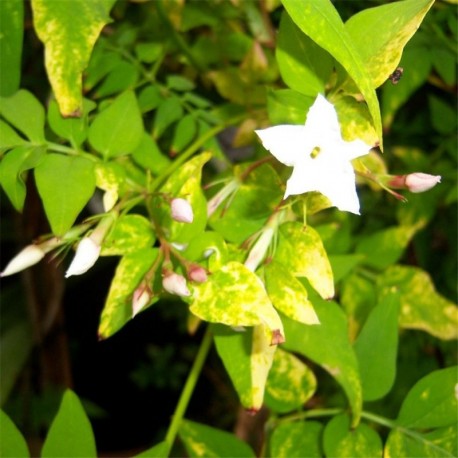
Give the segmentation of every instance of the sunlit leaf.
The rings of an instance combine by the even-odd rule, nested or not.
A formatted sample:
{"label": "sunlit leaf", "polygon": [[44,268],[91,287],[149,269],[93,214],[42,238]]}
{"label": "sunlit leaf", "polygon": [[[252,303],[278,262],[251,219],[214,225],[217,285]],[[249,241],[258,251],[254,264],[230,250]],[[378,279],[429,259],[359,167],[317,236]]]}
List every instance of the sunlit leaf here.
{"label": "sunlit leaf", "polygon": [[88,63],[94,45],[104,25],[110,22],[109,12],[115,0],[96,0],[89,2],[82,0],[74,0],[63,2],[59,0],[33,0],[32,5],[35,31],[40,39],[44,43],[46,52],[46,69],[61,112],[63,116],[80,116],[82,109],[82,73]]}
{"label": "sunlit leaf", "polygon": [[2,439],[0,442],[0,455],[3,457],[19,457],[28,458],[30,455],[26,441],[16,426],[3,410],[0,410],[0,429],[2,433]]}

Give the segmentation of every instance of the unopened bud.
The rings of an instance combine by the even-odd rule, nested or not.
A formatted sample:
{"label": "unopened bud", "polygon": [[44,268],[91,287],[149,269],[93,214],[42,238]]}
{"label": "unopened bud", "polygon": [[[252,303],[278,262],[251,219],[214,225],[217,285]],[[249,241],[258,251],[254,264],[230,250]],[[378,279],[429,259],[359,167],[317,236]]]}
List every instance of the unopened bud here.
{"label": "unopened bud", "polygon": [[413,193],[419,193],[424,192],[432,188],[441,181],[441,176],[435,176],[423,173],[413,173],[405,176],[405,184],[408,190]]}
{"label": "unopened bud", "polygon": [[65,275],[66,279],[67,278],[73,275],[80,275],[84,273],[88,270],[94,265],[98,258],[101,250],[101,246],[94,241],[91,237],[85,237],[79,243],[74,257]]}
{"label": "unopened bud", "polygon": [[1,277],[5,277],[14,274],[27,268],[39,262],[45,255],[45,251],[37,245],[33,244],[27,246],[16,255],[7,265],[4,270],[0,275]]}
{"label": "unopened bud", "polygon": [[132,301],[132,317],[136,316],[150,301],[152,296],[150,288],[146,284],[142,283],[141,285],[137,287],[133,294]]}
{"label": "unopened bud", "polygon": [[187,286],[186,279],[181,275],[177,274],[173,272],[169,272],[164,275],[162,282],[163,287],[167,292],[171,294],[176,295],[183,297],[187,297],[191,295],[191,294]]}
{"label": "unopened bud", "polygon": [[190,204],[187,200],[180,198],[176,198],[171,201],[171,212],[172,218],[176,221],[186,223],[192,223],[194,217],[192,208]]}
{"label": "unopened bud", "polygon": [[196,264],[193,264],[188,270],[188,272],[187,272],[189,280],[199,283],[203,283],[208,280],[207,279],[207,273],[205,269],[200,266]]}

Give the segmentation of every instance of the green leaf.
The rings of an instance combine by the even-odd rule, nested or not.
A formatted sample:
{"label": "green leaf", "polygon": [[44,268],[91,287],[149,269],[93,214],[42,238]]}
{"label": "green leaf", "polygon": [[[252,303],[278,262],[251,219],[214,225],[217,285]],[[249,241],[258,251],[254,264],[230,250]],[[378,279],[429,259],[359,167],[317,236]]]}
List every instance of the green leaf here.
{"label": "green leaf", "polygon": [[383,87],[381,99],[383,124],[387,129],[392,123],[396,112],[409,98],[415,91],[425,83],[431,70],[432,64],[432,59],[430,51],[426,46],[417,46],[413,44],[406,46],[400,64],[406,70],[403,74],[400,84],[394,85],[390,83],[386,83]]}
{"label": "green leaf", "polygon": [[92,101],[87,99],[83,99],[83,115],[79,118],[64,118],[60,113],[56,101],[52,100],[49,105],[48,110],[48,122],[52,130],[59,136],[70,141],[75,146],[80,147],[87,137],[88,125],[87,121],[88,115],[97,105]]}
{"label": "green leaf", "polygon": [[281,89],[277,90],[269,90],[268,95],[267,105],[270,122],[274,125],[279,124],[304,124],[308,110],[313,105],[314,98],[306,96],[296,91],[289,89]]}
{"label": "green leaf", "polygon": [[44,458],[79,457],[97,457],[95,441],[91,425],[79,399],[74,392],[70,390],[66,390],[63,396],[62,401],[57,414],[52,423],[46,438],[40,455]]}
{"label": "green leaf", "polygon": [[331,74],[333,67],[333,60],[331,56],[306,35],[304,35],[287,14],[283,14],[281,20],[278,35],[278,40],[276,50],[276,57],[281,75],[286,84],[292,89],[301,93],[315,98],[318,93],[324,93],[325,85]]}
{"label": "green leaf", "polygon": [[380,270],[385,269],[399,260],[408,244],[416,232],[416,228],[412,226],[395,226],[372,234],[361,238],[356,247],[356,252],[365,256],[363,263],[368,266]]}
{"label": "green leaf", "polygon": [[168,443],[164,441],[162,441],[150,448],[140,453],[141,454],[134,455],[135,458],[163,458],[168,455],[167,454],[169,447]]}
{"label": "green leaf", "polygon": [[443,457],[455,458],[458,453],[458,435],[456,426],[449,426],[451,427],[437,429],[431,432],[421,434],[416,432],[414,436],[409,430],[410,435],[399,429],[392,430],[389,435],[385,447],[384,456],[389,457],[411,457],[434,458],[445,458]]}
{"label": "green leaf", "polygon": [[100,338],[108,338],[124,326],[133,317],[132,304],[132,296],[135,290],[145,275],[152,266],[158,255],[158,250],[151,248],[144,248],[124,256],[119,263],[112,281],[108,295],[102,313],[99,328],[99,334]]}
{"label": "green leaf", "polygon": [[307,291],[303,285],[280,264],[275,262],[268,263],[264,270],[266,287],[269,297],[276,309],[277,309],[292,319],[307,324],[319,324],[318,318],[311,303],[308,299]]}
{"label": "green leaf", "polygon": [[195,88],[195,84],[187,78],[180,75],[169,75],[166,79],[166,81],[167,87],[173,90],[180,91],[190,91],[194,89]]}
{"label": "green leaf", "polygon": [[381,398],[390,391],[395,379],[398,338],[398,328],[399,294],[395,291],[389,291],[381,300],[379,304],[372,310],[354,345],[355,350],[359,365],[364,401],[372,401]]}
{"label": "green leaf", "polygon": [[161,103],[157,109],[154,122],[153,135],[154,139],[158,139],[170,125],[176,122],[183,117],[183,109],[179,98],[175,96],[172,96]]}
{"label": "green leaf", "polygon": [[162,171],[171,163],[170,159],[165,155],[162,152],[159,148],[156,142],[151,136],[144,132],[142,139],[137,148],[133,151],[132,156],[135,162],[147,170],[150,170],[154,175],[158,175]]}
{"label": "green leaf", "polygon": [[78,215],[92,196],[95,190],[95,184],[94,163],[84,158],[76,156],[66,156],[58,154],[48,154],[44,160],[35,168],[35,178],[39,194],[43,202],[47,218],[55,235],[63,235],[74,223]]}
{"label": "green leaf", "polygon": [[364,62],[371,79],[373,87],[379,87],[393,72],[399,63],[405,45],[417,30],[426,14],[433,4],[435,0],[404,0],[366,9],[354,15],[346,22],[345,27],[350,35]]}
{"label": "green leaf", "polygon": [[94,45],[103,27],[110,21],[109,12],[115,0],[96,0],[89,2],[82,0],[72,0],[70,5],[60,0],[33,0],[32,5],[35,31],[45,46],[46,54],[46,68],[50,82],[59,105],[60,111],[64,117],[69,116],[80,116],[82,109],[82,72],[87,66]]}
{"label": "green leaf", "polygon": [[45,142],[44,132],[45,116],[45,112],[43,107],[36,97],[26,90],[21,89],[11,96],[7,97],[0,97],[0,114],[14,127],[24,134],[32,142],[41,144]]}
{"label": "green leaf", "polygon": [[268,376],[265,394],[265,405],[277,413],[286,413],[300,408],[315,394],[317,383],[314,373],[301,361],[293,355],[279,348],[274,354],[273,363]]}
{"label": "green leaf", "polygon": [[304,226],[297,222],[288,222],[281,225],[279,231],[279,244],[274,259],[290,270],[293,275],[300,277],[306,277],[314,288],[323,298],[328,299],[334,297],[334,289],[333,276],[330,264],[319,234],[311,226]]}
{"label": "green leaf", "polygon": [[188,114],[180,119],[176,126],[173,137],[172,142],[170,149],[172,156],[179,153],[192,141],[195,136],[197,132],[197,124],[195,119],[192,114]]}
{"label": "green leaf", "polygon": [[139,77],[139,71],[136,66],[132,63],[124,61],[120,61],[107,75],[103,82],[98,86],[95,93],[95,97],[99,98],[103,98],[120,93],[129,89],[134,89]]}
{"label": "green leaf", "polygon": [[30,455],[26,441],[14,423],[3,410],[0,410],[0,428],[2,439],[0,442],[0,456],[5,457],[17,457],[28,458]]}
{"label": "green leaf", "polygon": [[245,266],[237,262],[229,262],[219,270],[211,274],[206,282],[194,286],[193,301],[190,308],[191,312],[202,319],[211,322],[221,323],[231,326],[253,326],[261,324],[266,324],[272,332],[279,329],[282,335],[282,323],[258,277]]}
{"label": "green leaf", "polygon": [[375,129],[380,140],[382,139],[382,127],[379,106],[375,91],[362,59],[335,8],[329,0],[311,0],[305,3],[301,0],[282,0],[283,5],[294,22],[305,34],[335,58],[345,69],[361,91],[368,105],[374,124]]}
{"label": "green leaf", "polygon": [[380,437],[377,432],[361,422],[356,428],[350,428],[350,418],[345,414],[335,416],[335,417],[326,424],[323,435],[323,445],[326,456],[330,457],[349,458],[365,458],[369,457],[373,458],[377,457],[382,458],[383,452],[382,442]]}
{"label": "green leaf", "polygon": [[456,389],[458,381],[458,366],[437,370],[420,379],[409,392],[403,402],[397,420],[399,425],[411,428],[423,428],[428,429],[456,425],[458,402],[456,394]]}
{"label": "green leaf", "polygon": [[6,123],[0,119],[0,150],[7,150],[14,147],[23,145],[28,143],[24,139],[17,134],[15,130]]}
{"label": "green leaf", "polygon": [[[242,181],[234,195],[228,199],[228,207],[224,202],[213,214],[210,219],[210,224],[217,232],[221,233],[226,240],[236,243],[240,243],[253,234],[262,228],[268,218],[281,200],[282,196],[282,188],[283,184],[275,170],[269,164],[265,164],[252,170],[248,176]],[[235,166],[234,171],[235,176],[240,176],[249,165]]]}
{"label": "green leaf", "polygon": [[[27,321],[21,321],[12,325],[8,326],[6,330],[1,334],[0,347],[0,357],[2,364],[2,369],[0,372],[0,384],[1,388],[0,395],[0,405],[4,405],[16,383],[19,376],[23,371],[30,354],[33,347],[32,329],[30,325]],[[5,306],[7,301],[3,299]],[[5,455],[0,453],[0,456],[9,456]]]}
{"label": "green leaf", "polygon": [[357,359],[348,337],[348,326],[345,314],[337,304],[331,301],[325,301],[315,296],[312,301],[321,324],[316,326],[307,326],[283,316],[282,319],[285,329],[286,342],[282,345],[285,349],[299,353],[311,359],[321,366],[334,377],[343,388],[348,398],[352,411],[353,417],[352,426],[357,426],[362,406],[362,392]]}
{"label": "green leaf", "polygon": [[164,99],[158,86],[149,85],[144,88],[139,94],[138,99],[139,106],[142,113],[148,112],[158,107],[162,103]]}
{"label": "green leaf", "polygon": [[110,106],[96,116],[89,129],[89,141],[93,147],[107,158],[128,154],[135,150],[140,143],[143,135],[143,122],[135,95],[132,91],[127,91],[119,95]]}
{"label": "green leaf", "polygon": [[5,192],[16,210],[22,212],[26,194],[26,188],[24,176],[24,172],[29,169],[33,168],[38,165],[45,154],[44,148],[40,147],[35,147],[22,146],[13,149],[5,155],[0,163],[0,182]]}
{"label": "green leaf", "polygon": [[409,329],[421,329],[440,339],[456,339],[458,335],[458,309],[455,304],[437,293],[429,275],[425,272],[418,268],[403,266],[393,266],[388,269],[377,280],[377,287],[380,292],[394,287],[399,289],[401,305],[399,323],[401,327]]}
{"label": "green leaf", "polygon": [[143,249],[151,247],[154,243],[155,239],[155,235],[150,221],[141,215],[131,214],[126,215],[121,215],[116,221],[113,228],[103,242],[101,254],[106,256],[113,255],[124,255],[136,252]]}
{"label": "green leaf", "polygon": [[7,96],[11,95],[19,89],[21,76],[21,62],[23,41],[24,25],[24,2],[13,0],[4,0],[0,2],[0,29],[2,33],[0,37],[0,61],[2,64],[2,74],[0,80],[0,96]]}
{"label": "green leaf", "polygon": [[139,43],[135,45],[135,52],[139,60],[146,63],[153,63],[159,59],[163,52],[163,46],[161,43],[153,42],[146,43]]}
{"label": "green leaf", "polygon": [[201,457],[210,458],[214,457],[219,458],[225,457],[229,458],[242,457],[256,457],[251,448],[244,442],[239,439],[234,435],[224,431],[208,426],[187,420],[182,420],[179,432],[179,437],[183,442],[190,457],[195,458]]}
{"label": "green leaf", "polygon": [[304,458],[304,451],[307,451],[307,458],[322,458],[321,445],[320,447],[323,425],[316,421],[307,421],[305,422],[294,422],[282,423],[274,430],[270,440],[270,444],[271,456],[277,458]]}

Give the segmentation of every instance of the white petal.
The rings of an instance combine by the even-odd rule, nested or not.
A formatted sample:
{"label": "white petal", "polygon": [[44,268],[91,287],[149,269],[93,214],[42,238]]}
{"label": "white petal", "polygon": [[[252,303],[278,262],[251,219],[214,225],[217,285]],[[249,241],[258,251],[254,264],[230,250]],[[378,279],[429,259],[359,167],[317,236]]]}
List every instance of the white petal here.
{"label": "white petal", "polygon": [[80,275],[84,273],[88,270],[94,265],[98,258],[100,253],[101,247],[96,243],[89,237],[85,237],[79,243],[74,257],[65,275],[66,278],[73,275]]}
{"label": "white petal", "polygon": [[280,125],[277,126],[255,131],[260,138],[264,147],[271,152],[272,155],[276,157],[277,160],[288,166],[293,166],[301,156],[307,154],[307,149],[313,149],[313,146],[309,146],[309,142],[305,134],[306,132],[305,127],[300,125]]}
{"label": "white petal", "polygon": [[33,244],[27,246],[16,255],[7,265],[4,270],[0,275],[1,277],[5,277],[14,274],[27,268],[39,262],[44,257],[45,253],[39,246]]}
{"label": "white petal", "polygon": [[310,108],[307,114],[307,117],[305,125],[307,132],[307,136],[312,136],[320,141],[320,143],[324,140],[341,141],[341,132],[336,111],[333,105],[320,94],[319,94],[314,103]]}

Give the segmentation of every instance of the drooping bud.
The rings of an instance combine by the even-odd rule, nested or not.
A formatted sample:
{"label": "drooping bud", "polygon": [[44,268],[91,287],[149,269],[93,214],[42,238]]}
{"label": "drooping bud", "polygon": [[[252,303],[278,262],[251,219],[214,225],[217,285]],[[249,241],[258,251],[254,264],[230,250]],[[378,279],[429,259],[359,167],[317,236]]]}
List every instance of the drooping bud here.
{"label": "drooping bud", "polygon": [[256,242],[252,249],[251,249],[247,259],[244,264],[249,269],[254,272],[264,258],[275,232],[272,227],[266,227],[263,232]]}
{"label": "drooping bud", "polygon": [[203,283],[208,280],[207,279],[207,273],[205,269],[197,264],[193,264],[188,270],[187,273],[189,280],[199,283]]}
{"label": "drooping bud", "polygon": [[150,301],[152,296],[151,291],[147,284],[142,282],[137,288],[134,292],[132,298],[132,317],[136,316]]}
{"label": "drooping bud", "polygon": [[37,263],[45,256],[45,252],[41,249],[39,245],[32,244],[27,246],[16,255],[7,265],[4,270],[0,275],[1,277],[5,277],[14,274],[27,268]]}
{"label": "drooping bud", "polygon": [[167,292],[171,294],[176,295],[183,297],[187,297],[191,295],[191,294],[187,286],[186,279],[181,275],[175,273],[175,272],[170,271],[165,273],[163,277],[162,282],[163,287]]}
{"label": "drooping bud", "polygon": [[62,241],[54,237],[39,244],[32,244],[27,246],[22,250],[8,263],[3,272],[0,273],[0,277],[5,277],[21,271],[39,262],[45,255],[47,253],[62,244]]}
{"label": "drooping bud", "polygon": [[80,275],[84,273],[88,270],[94,265],[98,258],[102,247],[98,244],[89,236],[82,239],[78,245],[75,255],[65,275],[66,279],[67,278],[73,275]]}
{"label": "drooping bud", "polygon": [[174,198],[171,202],[171,212],[172,218],[176,221],[186,223],[192,223],[194,218],[193,211],[192,207],[188,201],[182,198]]}
{"label": "drooping bud", "polygon": [[441,181],[441,176],[435,176],[423,173],[413,173],[405,176],[405,184],[408,190],[413,193],[419,193],[424,192],[432,188]]}

